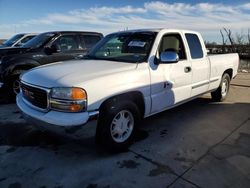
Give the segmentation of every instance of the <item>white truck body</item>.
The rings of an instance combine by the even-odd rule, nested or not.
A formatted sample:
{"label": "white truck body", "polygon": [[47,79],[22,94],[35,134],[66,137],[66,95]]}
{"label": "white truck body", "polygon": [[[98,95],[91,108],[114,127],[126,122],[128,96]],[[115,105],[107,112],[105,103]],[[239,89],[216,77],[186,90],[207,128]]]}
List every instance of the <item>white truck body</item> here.
{"label": "white truck body", "polygon": [[[216,90],[220,85],[222,77],[226,70],[232,79],[236,76],[239,62],[238,54],[232,54],[208,56],[206,48],[201,36],[198,32],[170,29],[158,29],[154,30],[138,30],[129,32],[146,32],[151,31],[157,33],[148,57],[147,61],[139,63],[133,63],[95,59],[91,60],[80,60],[56,63],[36,68],[26,73],[21,76],[21,82],[32,86],[46,89],[49,93],[52,87],[74,87],[83,88],[87,94],[87,106],[86,111],[75,113],[67,113],[49,109],[45,110],[41,110],[25,100],[22,91],[17,97],[17,103],[20,109],[27,115],[43,122],[58,126],[67,127],[86,124],[89,121],[90,113],[99,112],[100,107],[106,100],[118,95],[133,92],[139,92],[143,97],[144,107],[143,116],[144,118],[183,103],[203,94]],[[161,41],[163,36],[177,34],[182,38],[185,50],[186,58],[175,63],[162,63],[156,64],[155,62]],[[187,40],[185,34],[192,34],[198,37],[200,42],[203,54],[202,58],[192,58]]]}

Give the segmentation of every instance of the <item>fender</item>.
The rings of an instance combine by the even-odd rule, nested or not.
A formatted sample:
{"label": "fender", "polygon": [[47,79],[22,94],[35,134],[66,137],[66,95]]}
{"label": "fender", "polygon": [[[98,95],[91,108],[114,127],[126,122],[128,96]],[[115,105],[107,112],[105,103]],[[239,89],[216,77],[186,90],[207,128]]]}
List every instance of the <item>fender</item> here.
{"label": "fender", "polygon": [[5,48],[1,48],[0,51],[0,58],[7,57],[5,56],[10,56],[18,54],[22,54],[23,53],[27,50],[28,50],[28,48],[20,47],[14,47],[16,48],[11,47],[7,47]]}
{"label": "fender", "polygon": [[138,91],[129,91],[131,92],[127,92],[112,96],[104,100],[101,104],[99,108],[99,110],[101,110],[107,105],[112,105],[113,103],[117,103],[117,101],[124,100],[129,100],[135,103],[139,109],[142,117],[144,117],[145,113],[145,107],[146,105],[144,100],[144,96],[142,92]]}
{"label": "fender", "polygon": [[40,66],[40,63],[32,59],[28,58],[22,58],[18,59],[11,59],[10,61],[4,62],[3,63],[3,68],[2,66],[3,74],[2,72],[3,78],[5,78],[12,74],[13,71],[19,69],[24,70],[28,70],[35,67]]}

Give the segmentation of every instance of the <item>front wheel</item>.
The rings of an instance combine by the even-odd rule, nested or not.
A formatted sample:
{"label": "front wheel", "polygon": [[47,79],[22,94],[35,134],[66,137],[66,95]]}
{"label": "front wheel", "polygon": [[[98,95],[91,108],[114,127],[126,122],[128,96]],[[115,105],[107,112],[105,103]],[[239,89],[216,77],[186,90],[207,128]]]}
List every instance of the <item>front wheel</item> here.
{"label": "front wheel", "polygon": [[14,77],[13,76],[12,85],[12,90],[13,94],[17,95],[18,93],[19,95],[20,89],[20,84],[19,75],[18,75]]}
{"label": "front wheel", "polygon": [[97,129],[96,132],[96,136],[97,144],[114,151],[124,150],[131,144],[136,128],[139,118],[139,111],[137,105],[130,101],[121,101],[114,104],[110,104],[103,108],[100,112]]}
{"label": "front wheel", "polygon": [[16,95],[20,92],[20,88],[19,88],[20,86],[19,75],[11,75],[8,79],[6,83],[4,91],[5,91],[4,94],[4,98],[5,96],[6,100],[11,101],[15,101],[15,99]]}
{"label": "front wheel", "polygon": [[230,76],[226,73],[224,74],[223,74],[221,82],[219,88],[213,92],[211,94],[213,100],[217,102],[223,101],[225,100],[227,96],[229,91],[230,81]]}

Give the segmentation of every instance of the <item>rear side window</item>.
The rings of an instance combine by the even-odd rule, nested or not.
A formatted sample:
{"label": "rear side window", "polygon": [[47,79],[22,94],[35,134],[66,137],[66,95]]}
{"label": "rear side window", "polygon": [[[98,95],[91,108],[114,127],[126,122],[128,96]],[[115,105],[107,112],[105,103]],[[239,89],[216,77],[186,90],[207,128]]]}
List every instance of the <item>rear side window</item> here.
{"label": "rear side window", "polygon": [[185,36],[187,40],[191,55],[192,60],[193,59],[196,59],[203,58],[203,52],[200,41],[197,35],[195,34],[185,34]]}
{"label": "rear side window", "polygon": [[90,35],[81,35],[81,40],[82,44],[85,44],[85,48],[90,49],[99,41],[101,40],[101,37],[100,36]]}

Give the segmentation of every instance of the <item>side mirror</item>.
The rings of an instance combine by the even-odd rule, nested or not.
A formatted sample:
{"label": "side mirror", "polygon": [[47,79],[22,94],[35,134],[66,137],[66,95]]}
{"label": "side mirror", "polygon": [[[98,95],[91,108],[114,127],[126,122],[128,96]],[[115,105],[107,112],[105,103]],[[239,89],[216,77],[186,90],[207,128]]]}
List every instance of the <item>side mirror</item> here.
{"label": "side mirror", "polygon": [[165,51],[167,52],[162,52],[160,55],[160,63],[177,63],[179,61],[179,57],[177,53],[172,51]]}

